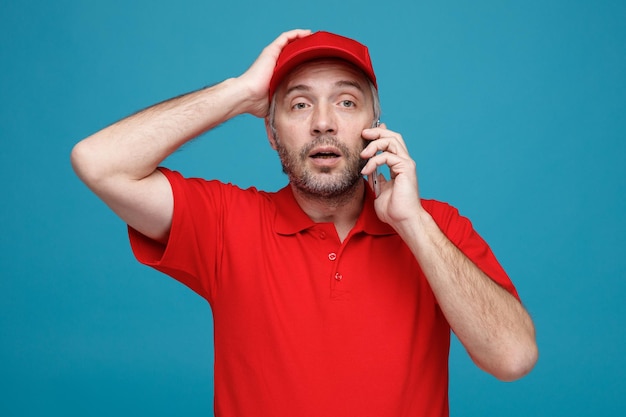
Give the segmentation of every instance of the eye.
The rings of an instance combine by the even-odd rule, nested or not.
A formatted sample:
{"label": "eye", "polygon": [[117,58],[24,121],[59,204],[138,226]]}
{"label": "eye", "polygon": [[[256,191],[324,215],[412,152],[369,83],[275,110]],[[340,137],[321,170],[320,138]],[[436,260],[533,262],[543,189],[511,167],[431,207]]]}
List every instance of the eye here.
{"label": "eye", "polygon": [[343,100],[340,102],[341,106],[350,108],[355,106],[355,103],[353,101],[349,100]]}
{"label": "eye", "polygon": [[301,103],[297,103],[292,106],[292,109],[297,110],[299,110],[307,108],[307,104],[303,102],[299,102]]}

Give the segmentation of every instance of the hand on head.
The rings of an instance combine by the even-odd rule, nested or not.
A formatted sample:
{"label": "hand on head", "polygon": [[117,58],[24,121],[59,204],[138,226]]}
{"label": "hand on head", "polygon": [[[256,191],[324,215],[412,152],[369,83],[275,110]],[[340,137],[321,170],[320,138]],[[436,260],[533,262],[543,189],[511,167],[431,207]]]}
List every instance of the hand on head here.
{"label": "hand on head", "polygon": [[267,115],[269,106],[268,97],[269,86],[277,60],[283,48],[290,42],[298,38],[302,38],[311,34],[311,30],[296,29],[283,33],[267,46],[264,49],[256,60],[246,72],[239,77],[240,81],[245,82],[248,87],[249,93],[250,109],[248,112],[258,117],[264,117]]}

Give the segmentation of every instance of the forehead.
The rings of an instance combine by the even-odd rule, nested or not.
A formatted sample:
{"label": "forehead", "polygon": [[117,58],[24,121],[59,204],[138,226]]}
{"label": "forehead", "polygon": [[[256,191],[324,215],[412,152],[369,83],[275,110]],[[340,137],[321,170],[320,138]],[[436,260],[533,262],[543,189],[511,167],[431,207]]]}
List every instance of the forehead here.
{"label": "forehead", "polygon": [[296,85],[304,85],[308,86],[314,84],[324,81],[328,81],[332,84],[339,82],[347,82],[346,86],[350,84],[356,86],[364,92],[369,90],[368,86],[369,82],[364,73],[359,69],[346,61],[339,59],[318,59],[320,60],[309,61],[299,65],[285,77],[277,91],[278,94],[283,94],[292,87]]}

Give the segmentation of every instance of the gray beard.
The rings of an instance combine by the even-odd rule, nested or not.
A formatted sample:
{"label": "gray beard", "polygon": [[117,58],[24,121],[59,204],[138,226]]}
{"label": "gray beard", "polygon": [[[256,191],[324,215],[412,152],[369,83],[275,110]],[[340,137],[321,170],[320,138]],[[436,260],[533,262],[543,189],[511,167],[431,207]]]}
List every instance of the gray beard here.
{"label": "gray beard", "polygon": [[[352,195],[362,178],[361,171],[367,161],[360,158],[360,151],[351,150],[334,136],[320,136],[305,146],[298,152],[294,151],[290,152],[284,147],[278,137],[275,138],[278,152],[281,162],[283,171],[288,177],[290,182],[301,192],[310,196],[325,199],[335,199]],[[330,145],[339,149],[347,163],[345,168],[340,172],[331,174],[329,169],[323,169],[318,173],[314,173],[304,166],[311,149],[321,145]]]}

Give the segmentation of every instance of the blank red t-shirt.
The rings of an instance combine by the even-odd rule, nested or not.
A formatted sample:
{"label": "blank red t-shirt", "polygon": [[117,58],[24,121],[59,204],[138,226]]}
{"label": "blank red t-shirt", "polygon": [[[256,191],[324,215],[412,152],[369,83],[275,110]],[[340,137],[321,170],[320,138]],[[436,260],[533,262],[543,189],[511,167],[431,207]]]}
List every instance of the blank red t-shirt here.
{"label": "blank red t-shirt", "polygon": [[[209,301],[214,317],[215,368],[215,416],[220,417],[327,417],[340,416],[440,417],[448,415],[448,361],[450,329],[414,256],[392,228],[378,219],[373,206],[374,197],[368,186],[363,211],[348,237],[341,243],[333,224],[313,222],[298,206],[289,186],[275,193],[241,188],[215,181],[184,178],[176,172],[161,169],[171,183],[174,196],[174,217],[168,244],[163,246],[130,229],[131,246],[139,261],[175,278]],[[422,204],[449,239],[485,273],[517,297],[515,288],[485,242],[473,229],[470,222],[448,204],[424,199]]]}

